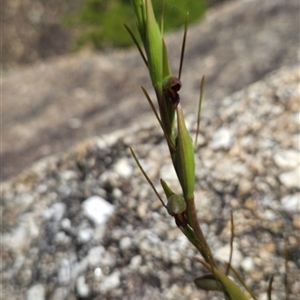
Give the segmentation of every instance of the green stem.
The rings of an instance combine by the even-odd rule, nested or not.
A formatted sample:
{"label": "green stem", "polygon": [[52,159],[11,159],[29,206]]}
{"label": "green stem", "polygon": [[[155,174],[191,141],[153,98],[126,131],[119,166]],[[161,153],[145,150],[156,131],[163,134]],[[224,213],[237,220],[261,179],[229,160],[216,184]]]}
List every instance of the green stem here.
{"label": "green stem", "polygon": [[216,263],[214,259],[210,248],[204,236],[200,226],[197,218],[196,209],[195,205],[194,198],[190,198],[186,200],[187,207],[186,212],[189,225],[193,228],[193,229],[197,238],[198,238],[201,244],[201,247],[202,251],[200,251],[199,247],[197,247],[206,261],[212,266],[216,268],[218,268]]}

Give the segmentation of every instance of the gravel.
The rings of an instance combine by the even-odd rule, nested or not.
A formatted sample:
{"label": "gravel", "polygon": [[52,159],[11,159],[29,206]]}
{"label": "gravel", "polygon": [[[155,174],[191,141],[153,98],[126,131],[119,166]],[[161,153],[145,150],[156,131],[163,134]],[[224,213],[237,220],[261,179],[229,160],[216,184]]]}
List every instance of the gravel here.
{"label": "gravel", "polygon": [[[193,258],[197,253],[180,232],[143,177],[130,154],[128,147],[132,146],[159,193],[163,194],[159,182],[161,175],[175,191],[180,192],[176,178],[171,173],[169,156],[161,131],[154,117],[145,121],[146,127],[132,126],[108,135],[102,135],[82,142],[63,154],[49,157],[38,162],[12,179],[3,183],[2,216],[2,292],[4,299],[45,299],[206,299],[207,295],[197,290],[192,281],[206,272]],[[298,235],[299,230],[299,106],[299,70],[298,66],[284,67],[268,75],[263,79],[225,98],[216,105],[206,105],[201,123],[201,135],[204,141],[196,147],[196,202],[199,220],[210,245],[220,264],[228,258],[231,233],[229,212],[233,211],[235,230],[233,264],[240,272],[259,299],[265,299],[268,279],[274,273],[274,299],[284,299],[285,262],[286,240],[288,244],[288,264],[289,299],[296,300],[300,296]],[[191,132],[195,133],[196,115],[185,110]],[[221,131],[227,138],[216,148],[217,138]],[[210,299],[221,299],[219,294],[210,293]],[[93,205],[87,207],[90,200]]]}

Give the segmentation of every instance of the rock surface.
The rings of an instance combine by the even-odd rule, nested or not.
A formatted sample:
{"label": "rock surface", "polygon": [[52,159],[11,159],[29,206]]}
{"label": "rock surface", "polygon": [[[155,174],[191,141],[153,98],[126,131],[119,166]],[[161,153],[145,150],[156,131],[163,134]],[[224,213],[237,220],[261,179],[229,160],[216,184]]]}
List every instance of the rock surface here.
{"label": "rock surface", "polygon": [[[7,179],[41,157],[62,151],[85,138],[122,128],[132,122],[143,123],[149,108],[138,86],[150,87],[145,67],[136,50],[127,52],[114,52],[107,54],[84,54],[58,58],[5,72],[2,77],[2,116],[3,120],[1,157],[2,161],[1,181]],[[226,3],[208,11],[206,18],[201,23],[190,28],[189,32],[182,78],[184,87],[182,94],[185,106],[191,109],[197,100],[199,82],[202,75],[206,75],[205,98],[205,105],[218,103],[224,97],[260,79],[267,73],[280,67],[298,63],[299,34],[299,0],[255,0],[251,1],[241,0]],[[173,71],[177,73],[182,36],[182,32],[177,32],[167,37]],[[41,7],[35,1],[32,10],[39,12]],[[32,29],[19,25],[27,34],[31,35]],[[50,8],[44,13],[51,14]],[[14,1],[6,1],[13,6]],[[10,34],[14,37],[19,31]],[[58,21],[49,16],[49,20]],[[12,14],[17,12],[12,8]],[[57,40],[58,44],[64,41]]]}
{"label": "rock surface", "polygon": [[[2,2],[1,11],[1,24],[5,30],[3,30],[0,45],[2,53],[0,64],[5,70],[23,64],[29,64],[40,60],[52,58],[59,55],[68,54],[74,47],[79,25],[70,27],[66,25],[66,19],[75,12],[81,9],[86,1],[84,0],[61,1],[53,0],[11,0]],[[230,0],[206,0],[208,7],[214,6],[218,3]]]}
{"label": "rock surface", "polygon": [[[56,300],[65,299],[177,299],[188,300],[207,299],[207,294],[197,291],[192,281],[206,271],[192,259],[196,252],[176,227],[173,220],[166,212],[141,174],[128,150],[128,146],[132,145],[143,166],[160,193],[159,178],[168,173],[167,183],[178,192],[178,183],[170,172],[171,164],[163,137],[154,117],[144,119],[144,128],[137,125],[83,142],[64,154],[49,157],[38,162],[31,168],[3,184],[2,218],[2,295],[4,299]],[[235,231],[233,263],[240,271],[259,299],[265,299],[268,278],[274,273],[274,299],[284,299],[285,249],[284,236],[288,243],[288,263],[289,299],[295,300],[300,298],[298,234],[300,228],[299,205],[299,172],[299,69],[297,65],[279,69],[261,80],[225,98],[216,104],[204,107],[201,125],[201,146],[196,147],[196,197],[199,220],[218,261],[227,260],[230,240],[230,210],[234,213]],[[84,204],[90,198],[106,200],[113,213],[106,223],[96,222],[85,213]],[[227,132],[231,142],[215,148],[215,134],[222,131]],[[195,114],[186,114],[190,130],[194,132],[196,119]],[[220,295],[211,293],[209,299],[221,299]]]}

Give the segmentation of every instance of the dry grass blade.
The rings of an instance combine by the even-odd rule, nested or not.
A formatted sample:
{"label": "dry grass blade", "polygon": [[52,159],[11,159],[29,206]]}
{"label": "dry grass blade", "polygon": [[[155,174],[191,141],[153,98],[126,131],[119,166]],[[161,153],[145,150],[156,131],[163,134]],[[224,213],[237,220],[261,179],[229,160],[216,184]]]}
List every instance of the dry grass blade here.
{"label": "dry grass blade", "polygon": [[229,260],[225,274],[228,275],[229,273],[230,268],[232,259],[233,252],[233,248],[234,232],[234,223],[233,214],[231,210],[231,232],[230,247],[230,251]]}
{"label": "dry grass blade", "polygon": [[127,30],[131,37],[137,47],[140,54],[146,66],[147,67],[148,67],[148,63],[146,58],[138,42],[133,33],[130,29],[125,23],[124,26],[126,30]]}
{"label": "dry grass blade", "polygon": [[148,93],[145,89],[144,87],[141,87],[142,90],[152,110],[155,115],[155,116],[159,123],[162,128],[163,128],[162,124],[161,119],[160,119],[156,109]]}
{"label": "dry grass blade", "polygon": [[152,188],[155,193],[161,202],[164,207],[166,207],[166,206],[163,200],[156,189],[153,183],[144,170],[139,161],[133,149],[129,146],[131,153],[139,168],[149,184]]}
{"label": "dry grass blade", "polygon": [[288,278],[289,271],[289,267],[288,263],[289,257],[289,248],[288,239],[285,235],[284,237],[284,249],[285,267],[285,288],[286,300],[289,300],[289,292],[290,294],[289,287],[289,276]]}
{"label": "dry grass blade", "polygon": [[202,106],[203,95],[204,89],[205,76],[203,76],[201,80],[200,87],[200,93],[198,105],[197,120],[196,137],[195,135],[194,148],[195,148],[197,144],[198,136],[200,129],[200,121]]}
{"label": "dry grass blade", "polygon": [[178,79],[182,78],[181,77],[182,70],[183,64],[184,55],[186,42],[188,26],[188,19],[189,13],[186,14],[186,19],[185,24],[183,40],[182,45],[180,60],[180,64],[179,68]]}
{"label": "dry grass blade", "polygon": [[273,275],[272,275],[269,281],[267,293],[268,300],[272,300],[272,287],[273,279]]}
{"label": "dry grass blade", "polygon": [[144,94],[152,110],[155,115],[155,116],[159,123],[164,133],[165,138],[167,139],[168,145],[169,145],[171,149],[175,151],[176,149],[175,145],[172,142],[170,138],[166,133],[162,123],[161,119],[160,119],[156,109],[149,95],[146,90],[142,87],[141,87]]}

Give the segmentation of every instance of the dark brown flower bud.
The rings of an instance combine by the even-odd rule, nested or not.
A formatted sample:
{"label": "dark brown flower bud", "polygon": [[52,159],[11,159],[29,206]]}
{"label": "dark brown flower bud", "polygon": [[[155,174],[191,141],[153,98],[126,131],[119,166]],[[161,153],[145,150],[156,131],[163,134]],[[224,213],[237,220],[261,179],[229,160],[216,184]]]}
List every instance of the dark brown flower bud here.
{"label": "dark brown flower bud", "polygon": [[173,76],[169,76],[165,78],[163,82],[163,87],[164,93],[169,100],[170,100],[174,108],[175,109],[176,109],[180,101],[180,96],[179,96],[178,92],[181,88],[181,81],[176,77]]}

